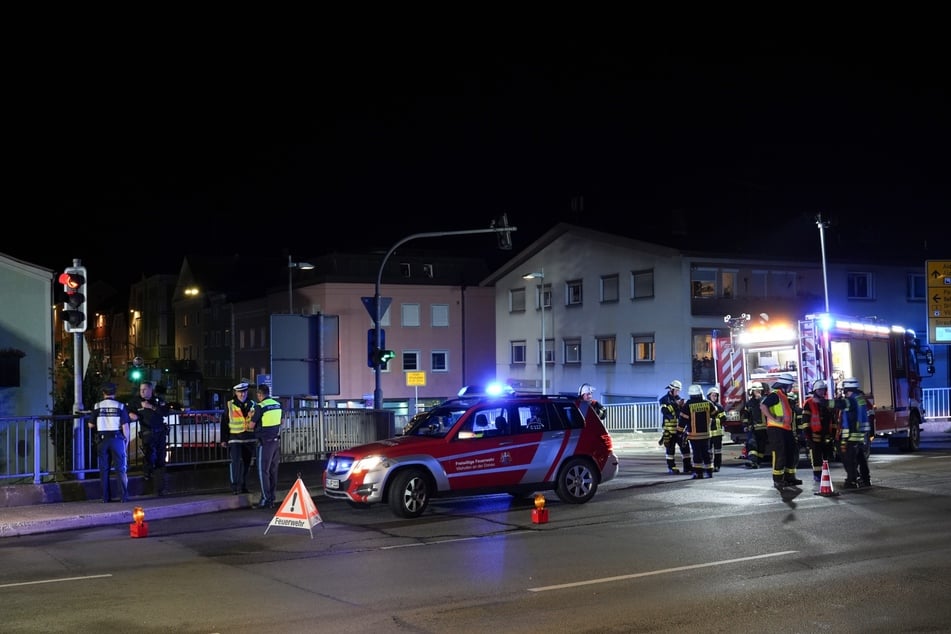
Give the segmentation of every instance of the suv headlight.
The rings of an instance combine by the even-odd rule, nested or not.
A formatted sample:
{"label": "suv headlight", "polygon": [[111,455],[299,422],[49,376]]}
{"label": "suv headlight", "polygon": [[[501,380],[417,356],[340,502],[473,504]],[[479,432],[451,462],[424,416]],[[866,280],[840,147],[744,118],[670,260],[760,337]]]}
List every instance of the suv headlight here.
{"label": "suv headlight", "polygon": [[368,456],[355,462],[352,469],[352,473],[369,472],[384,467],[388,466],[384,456]]}

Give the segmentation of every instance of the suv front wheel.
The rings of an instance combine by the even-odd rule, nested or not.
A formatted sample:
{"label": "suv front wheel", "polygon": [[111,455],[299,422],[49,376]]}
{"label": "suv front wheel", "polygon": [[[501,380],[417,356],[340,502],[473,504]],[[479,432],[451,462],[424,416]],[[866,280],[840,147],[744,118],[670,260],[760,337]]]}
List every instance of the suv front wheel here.
{"label": "suv front wheel", "polygon": [[389,506],[396,515],[406,518],[415,518],[420,516],[427,508],[430,496],[430,485],[425,473],[418,469],[407,469],[396,474],[389,490]]}
{"label": "suv front wheel", "polygon": [[583,458],[576,457],[568,460],[563,466],[559,473],[556,488],[557,495],[563,502],[577,504],[588,502],[596,493],[598,485],[598,477],[589,461]]}

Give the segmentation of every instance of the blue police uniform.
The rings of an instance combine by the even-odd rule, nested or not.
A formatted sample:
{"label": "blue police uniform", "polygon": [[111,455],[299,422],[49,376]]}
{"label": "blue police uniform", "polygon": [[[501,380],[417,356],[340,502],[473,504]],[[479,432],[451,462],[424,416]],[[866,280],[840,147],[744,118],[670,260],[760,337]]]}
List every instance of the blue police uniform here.
{"label": "blue police uniform", "polygon": [[124,404],[115,399],[115,385],[107,384],[103,390],[104,399],[93,406],[93,412],[89,427],[94,429],[98,443],[98,461],[102,494],[102,502],[107,503],[111,501],[109,470],[111,463],[116,472],[120,490],[120,498],[122,502],[128,502],[127,449],[130,420],[128,410]]}

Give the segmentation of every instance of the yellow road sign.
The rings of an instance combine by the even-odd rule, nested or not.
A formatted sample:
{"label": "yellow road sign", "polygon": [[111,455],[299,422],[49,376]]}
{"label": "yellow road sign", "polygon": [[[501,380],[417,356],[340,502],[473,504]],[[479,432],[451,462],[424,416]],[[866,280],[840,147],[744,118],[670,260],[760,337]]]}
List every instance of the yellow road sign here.
{"label": "yellow road sign", "polygon": [[426,372],[422,371],[418,371],[416,372],[406,372],[406,385],[409,386],[426,387]]}
{"label": "yellow road sign", "polygon": [[940,260],[928,260],[926,265],[927,277],[927,284],[929,288],[937,288],[947,287],[951,288],[951,260],[944,261]]}

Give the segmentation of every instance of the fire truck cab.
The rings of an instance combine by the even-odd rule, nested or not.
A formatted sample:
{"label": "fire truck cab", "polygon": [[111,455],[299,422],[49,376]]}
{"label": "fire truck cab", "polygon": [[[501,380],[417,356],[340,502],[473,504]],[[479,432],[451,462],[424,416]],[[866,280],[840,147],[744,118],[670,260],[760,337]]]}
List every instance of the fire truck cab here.
{"label": "fire truck cab", "polygon": [[721,391],[721,401],[727,411],[726,430],[734,442],[742,442],[745,436],[738,412],[748,395],[748,387],[753,382],[771,383],[780,372],[792,373],[796,380],[794,387],[804,400],[818,379],[828,382],[830,398],[839,395],[842,379],[855,376],[872,404],[870,415],[873,434],[904,451],[916,451],[920,445],[920,427],[924,417],[922,406],[922,365],[926,366],[927,376],[935,374],[931,349],[921,344],[914,331],[868,319],[849,318],[824,313],[806,316],[796,324],[761,321],[760,325],[748,326],[745,322],[733,323],[728,336],[715,338],[716,375]]}

